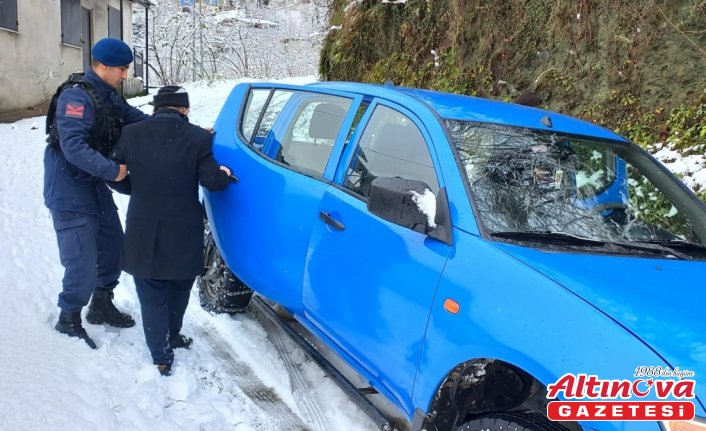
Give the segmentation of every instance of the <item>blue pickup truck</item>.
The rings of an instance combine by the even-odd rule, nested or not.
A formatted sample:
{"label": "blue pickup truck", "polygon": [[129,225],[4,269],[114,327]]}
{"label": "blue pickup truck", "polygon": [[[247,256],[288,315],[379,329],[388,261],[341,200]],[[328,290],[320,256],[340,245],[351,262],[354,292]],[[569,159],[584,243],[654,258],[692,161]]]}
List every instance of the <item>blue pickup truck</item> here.
{"label": "blue pickup truck", "polygon": [[[398,427],[416,430],[592,430],[609,431],[706,430],[706,288],[706,206],[672,174],[640,148],[605,128],[561,114],[513,104],[425,90],[340,82],[325,82],[301,86],[270,83],[239,84],[231,92],[215,124],[214,152],[219,163],[230,166],[240,180],[225,192],[205,193],[204,204],[209,225],[204,277],[198,282],[203,306],[215,312],[238,312],[248,305],[253,290],[288,311],[297,322],[338,355],[396,408],[406,423]],[[546,389],[566,376],[592,376],[606,384],[639,380],[645,376],[683,381],[693,390],[669,395],[667,400],[690,404],[694,417],[662,415],[646,421],[621,420],[574,413],[558,419],[550,414],[550,401],[575,401],[587,393],[549,395]],[[638,401],[662,403],[663,397],[643,392]],[[681,370],[687,373],[676,377],[661,370]]]}

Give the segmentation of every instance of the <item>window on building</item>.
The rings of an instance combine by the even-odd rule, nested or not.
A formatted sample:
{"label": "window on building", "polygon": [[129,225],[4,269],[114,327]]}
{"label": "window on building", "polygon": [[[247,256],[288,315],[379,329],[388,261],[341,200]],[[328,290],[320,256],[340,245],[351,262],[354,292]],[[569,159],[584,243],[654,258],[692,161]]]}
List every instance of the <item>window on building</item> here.
{"label": "window on building", "polygon": [[3,28],[16,31],[18,30],[18,19],[17,0],[0,0],[0,28]]}
{"label": "window on building", "polygon": [[80,0],[61,0],[61,21],[62,43],[80,47],[81,45],[81,35],[82,31],[81,18],[81,11]]}
{"label": "window on building", "polygon": [[118,39],[122,39],[121,34],[121,20],[120,11],[117,9],[112,7],[108,7],[108,36],[114,38]]}

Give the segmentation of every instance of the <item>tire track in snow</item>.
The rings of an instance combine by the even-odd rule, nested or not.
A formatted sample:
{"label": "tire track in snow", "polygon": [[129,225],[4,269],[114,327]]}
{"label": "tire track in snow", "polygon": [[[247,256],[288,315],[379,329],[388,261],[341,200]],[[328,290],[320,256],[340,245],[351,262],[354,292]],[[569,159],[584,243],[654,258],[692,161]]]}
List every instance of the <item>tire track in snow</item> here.
{"label": "tire track in snow", "polygon": [[267,332],[268,337],[279,354],[285,365],[292,381],[292,388],[294,397],[299,407],[306,415],[305,419],[312,425],[314,430],[321,431],[326,431],[330,428],[327,423],[324,415],[316,396],[316,391],[311,382],[305,378],[299,366],[296,365],[285,343],[288,336],[278,325],[256,307],[251,307],[255,309],[258,320],[263,326]]}
{"label": "tire track in snow", "polygon": [[[269,418],[280,425],[280,429],[306,431],[310,431],[310,429],[297,414],[292,411],[287,404],[282,401],[273,388],[267,386],[258,378],[251,367],[237,356],[232,350],[222,346],[230,346],[218,333],[214,327],[207,331],[209,327],[207,323],[193,325],[194,335],[208,342],[213,350],[213,356],[221,362],[223,371],[227,374],[240,389],[246,397],[265,412]],[[190,317],[194,320],[200,320],[190,311]]]}

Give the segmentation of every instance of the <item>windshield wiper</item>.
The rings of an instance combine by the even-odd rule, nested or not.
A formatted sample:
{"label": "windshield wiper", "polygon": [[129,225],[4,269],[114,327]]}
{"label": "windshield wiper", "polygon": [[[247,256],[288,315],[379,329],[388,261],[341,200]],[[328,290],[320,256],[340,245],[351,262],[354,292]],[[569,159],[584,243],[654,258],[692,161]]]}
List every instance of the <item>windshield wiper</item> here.
{"label": "windshield wiper", "polygon": [[494,232],[489,235],[496,237],[520,240],[542,242],[554,244],[595,246],[613,249],[610,251],[616,251],[615,249],[642,251],[673,257],[684,260],[691,260],[691,257],[660,243],[644,242],[624,242],[606,241],[582,237],[562,232],[546,231],[511,231],[507,232]]}
{"label": "windshield wiper", "polygon": [[706,245],[691,242],[679,239],[672,239],[670,240],[649,240],[639,241],[641,242],[679,248],[687,249],[702,250],[706,250]]}
{"label": "windshield wiper", "polygon": [[661,243],[649,241],[632,241],[628,242],[612,242],[609,244],[614,244],[625,248],[655,252],[678,258],[682,260],[692,260],[692,257]]}
{"label": "windshield wiper", "polygon": [[492,236],[502,238],[552,243],[563,242],[570,244],[604,246],[606,243],[602,241],[578,236],[562,232],[548,231],[501,231],[489,233]]}
{"label": "windshield wiper", "polygon": [[672,249],[681,250],[689,252],[697,252],[702,254],[706,254],[706,245],[691,242],[679,239],[674,239],[670,240],[651,240],[641,241],[641,242],[658,245]]}

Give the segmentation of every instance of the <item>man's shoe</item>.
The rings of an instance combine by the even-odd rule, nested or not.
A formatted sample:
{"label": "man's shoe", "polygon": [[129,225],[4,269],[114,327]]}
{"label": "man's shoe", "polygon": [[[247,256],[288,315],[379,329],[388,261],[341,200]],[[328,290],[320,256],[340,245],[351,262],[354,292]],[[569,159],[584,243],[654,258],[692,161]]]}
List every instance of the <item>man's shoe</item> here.
{"label": "man's shoe", "polygon": [[160,375],[166,377],[171,376],[172,372],[171,371],[171,365],[167,364],[158,364],[157,366],[158,372],[159,370]]}
{"label": "man's shoe", "polygon": [[87,334],[81,323],[81,318],[80,311],[76,312],[65,312],[61,311],[59,317],[58,321],[55,326],[55,330],[71,337],[76,337],[82,339],[91,349],[97,349],[96,345],[93,341]]}
{"label": "man's shoe", "polygon": [[170,347],[174,349],[178,348],[182,348],[189,349],[194,339],[185,336],[179,333],[175,335],[170,337],[169,341]]}
{"label": "man's shoe", "polygon": [[88,311],[86,315],[86,320],[92,324],[106,324],[120,328],[127,328],[135,325],[134,319],[128,314],[120,312],[114,305],[112,301],[113,297],[113,292],[104,292],[94,291]]}

